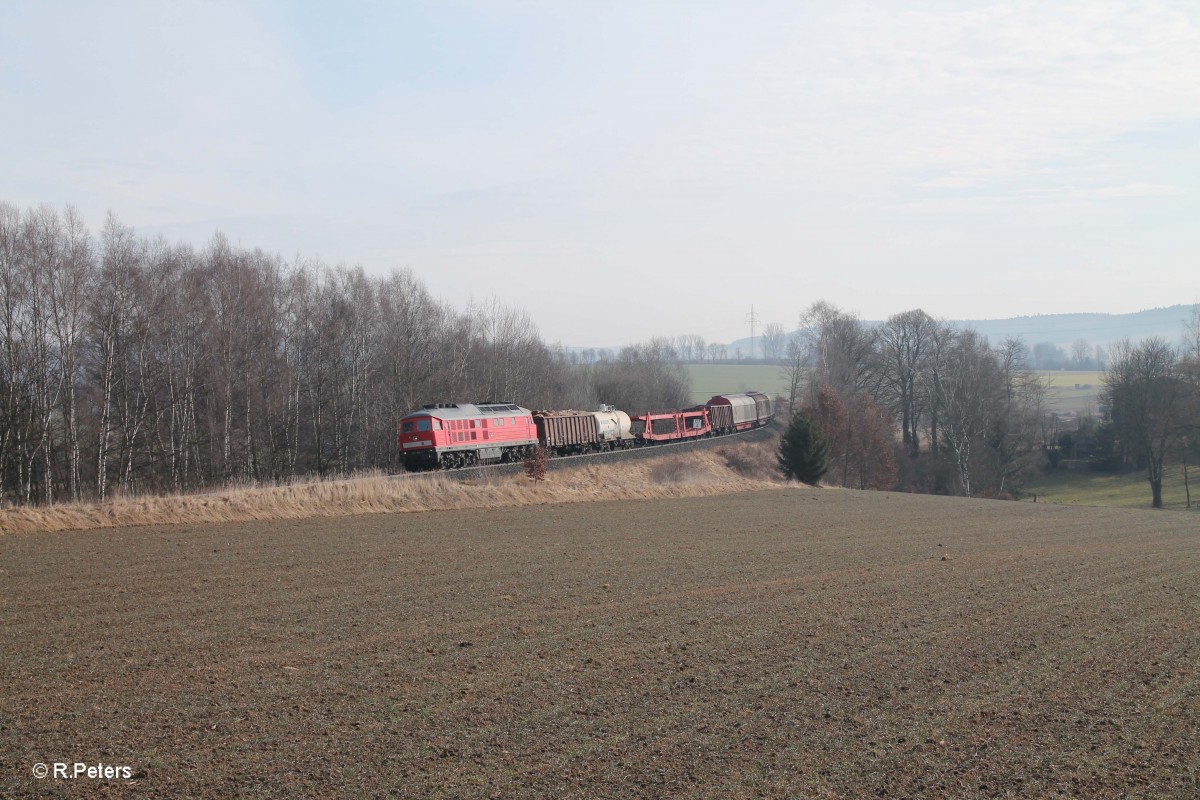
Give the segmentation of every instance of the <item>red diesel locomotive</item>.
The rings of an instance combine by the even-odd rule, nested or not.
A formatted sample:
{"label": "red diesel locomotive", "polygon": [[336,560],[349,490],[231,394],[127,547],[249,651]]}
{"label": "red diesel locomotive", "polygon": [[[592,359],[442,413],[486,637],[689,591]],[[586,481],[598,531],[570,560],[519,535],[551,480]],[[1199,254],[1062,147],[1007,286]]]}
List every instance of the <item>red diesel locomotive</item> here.
{"label": "red diesel locomotive", "polygon": [[412,470],[463,467],[479,464],[519,461],[529,454],[539,440],[531,411],[511,403],[484,402],[476,404],[442,404],[426,405],[401,420],[399,442],[405,469]]}

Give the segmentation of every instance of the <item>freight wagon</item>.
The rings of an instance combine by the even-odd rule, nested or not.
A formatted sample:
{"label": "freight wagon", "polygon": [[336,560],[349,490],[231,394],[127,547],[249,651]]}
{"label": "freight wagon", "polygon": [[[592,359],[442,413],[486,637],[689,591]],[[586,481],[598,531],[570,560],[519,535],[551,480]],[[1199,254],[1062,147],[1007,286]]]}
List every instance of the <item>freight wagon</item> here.
{"label": "freight wagon", "polygon": [[692,408],[676,411],[649,412],[645,414],[632,416],[632,433],[646,443],[655,443],[697,438],[711,434],[712,430],[706,406],[697,406]]}
{"label": "freight wagon", "polygon": [[534,416],[539,442],[557,455],[568,455],[603,451],[634,446],[636,441],[631,431],[630,415],[609,406],[602,406],[600,411],[594,412],[562,411],[537,411]]}
{"label": "freight wagon", "polygon": [[718,395],[711,398],[707,405],[709,409],[714,430],[721,434],[761,427],[771,422],[773,418],[772,404],[768,396],[760,392],[752,392]]}

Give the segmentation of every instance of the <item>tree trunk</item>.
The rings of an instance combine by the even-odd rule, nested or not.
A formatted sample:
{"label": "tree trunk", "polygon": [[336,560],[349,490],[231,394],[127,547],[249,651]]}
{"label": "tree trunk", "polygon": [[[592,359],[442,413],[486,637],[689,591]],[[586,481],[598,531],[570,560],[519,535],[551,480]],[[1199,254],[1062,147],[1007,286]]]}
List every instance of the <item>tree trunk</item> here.
{"label": "tree trunk", "polygon": [[[100,399],[101,413],[97,452],[97,496],[102,502],[106,498],[108,450],[111,432],[111,407],[114,384],[115,362],[115,345],[112,327],[102,333],[103,362],[102,383],[102,390]],[[108,323],[114,326],[115,309]]]}
{"label": "tree trunk", "polygon": [[1183,454],[1183,471],[1186,501],[1186,508],[1191,509],[1190,494],[1190,489],[1188,477],[1188,467],[1186,455],[1186,448]]}

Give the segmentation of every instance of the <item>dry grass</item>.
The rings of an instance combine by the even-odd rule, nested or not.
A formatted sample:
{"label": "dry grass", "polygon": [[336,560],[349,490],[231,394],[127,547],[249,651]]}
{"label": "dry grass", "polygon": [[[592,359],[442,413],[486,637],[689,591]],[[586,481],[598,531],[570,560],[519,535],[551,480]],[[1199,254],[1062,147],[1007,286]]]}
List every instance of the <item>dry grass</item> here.
{"label": "dry grass", "polygon": [[776,452],[779,440],[778,435],[764,442],[741,442],[717,448],[715,452],[733,472],[745,478],[763,481],[773,481],[778,475],[778,470]]}
{"label": "dry grass", "polygon": [[24,507],[0,510],[0,535],[148,525],[187,524],[304,519],[362,514],[509,507],[543,504],[710,495],[783,486],[772,474],[749,477],[732,468],[729,459],[711,451],[697,451],[682,455],[617,464],[602,464],[559,469],[549,472],[545,481],[533,483],[524,475],[488,475],[464,478],[439,474],[393,479],[377,474],[354,479],[267,487],[238,487],[211,494],[117,498],[103,503],[60,504],[48,507]]}
{"label": "dry grass", "polygon": [[704,475],[696,470],[693,463],[688,459],[681,457],[670,457],[659,460],[651,469],[650,478],[657,485],[675,485],[704,482]]}

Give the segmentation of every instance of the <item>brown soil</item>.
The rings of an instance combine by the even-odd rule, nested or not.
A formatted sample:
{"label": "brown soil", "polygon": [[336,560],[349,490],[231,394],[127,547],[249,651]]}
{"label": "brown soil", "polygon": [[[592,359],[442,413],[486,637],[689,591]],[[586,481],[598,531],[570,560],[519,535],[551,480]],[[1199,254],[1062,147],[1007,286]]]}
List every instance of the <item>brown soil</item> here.
{"label": "brown soil", "polygon": [[[1200,535],[1193,515],[787,488],[725,496],[237,524],[126,529],[0,538],[0,795],[4,797],[899,797],[1197,797],[1200,789]],[[34,779],[32,765],[59,761],[130,766],[132,780]]]}

